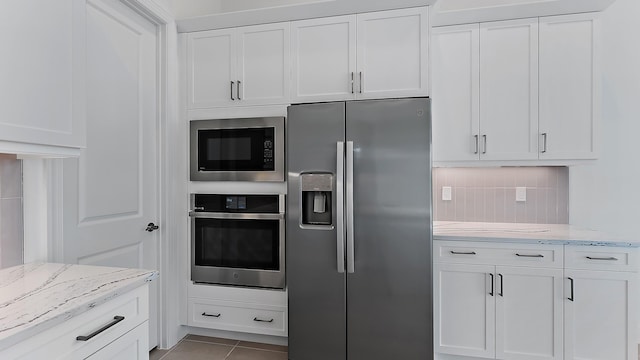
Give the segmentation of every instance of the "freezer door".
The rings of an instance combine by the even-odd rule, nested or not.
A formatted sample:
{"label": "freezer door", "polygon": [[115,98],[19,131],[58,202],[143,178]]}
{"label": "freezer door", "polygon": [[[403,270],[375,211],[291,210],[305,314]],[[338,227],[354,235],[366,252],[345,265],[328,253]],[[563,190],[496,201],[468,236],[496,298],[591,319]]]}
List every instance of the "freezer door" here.
{"label": "freezer door", "polygon": [[347,161],[346,174],[353,166],[353,177],[346,179],[347,183],[352,181],[353,189],[352,197],[347,190],[347,203],[352,199],[353,219],[345,225],[353,229],[353,254],[347,249],[347,260],[352,256],[355,261],[346,265],[354,271],[347,274],[347,351],[349,360],[433,359],[432,329],[431,202],[431,175],[430,152],[431,133],[430,118],[430,100],[426,98],[415,99],[382,100],[347,102],[346,140],[353,143],[353,162]]}
{"label": "freezer door", "polygon": [[[338,263],[339,250],[337,247],[340,242],[336,232],[337,218],[337,191],[332,192],[331,209],[333,216],[330,226],[301,225],[301,188],[300,175],[304,173],[330,173],[336,175],[337,153],[337,144],[344,141],[345,123],[345,102],[336,103],[297,105],[290,106],[288,110],[287,127],[287,167],[288,175],[286,257],[289,323],[289,360],[344,360],[346,355],[346,332],[345,297],[346,277],[344,271],[340,272],[345,265],[342,257],[342,268]],[[333,189],[337,190],[334,175]]]}

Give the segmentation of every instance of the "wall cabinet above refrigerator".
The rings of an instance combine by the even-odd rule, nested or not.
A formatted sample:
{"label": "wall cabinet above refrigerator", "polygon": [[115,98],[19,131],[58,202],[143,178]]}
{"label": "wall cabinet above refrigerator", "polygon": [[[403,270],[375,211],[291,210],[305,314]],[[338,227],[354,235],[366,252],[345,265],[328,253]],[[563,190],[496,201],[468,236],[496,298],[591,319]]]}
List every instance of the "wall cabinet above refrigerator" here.
{"label": "wall cabinet above refrigerator", "polygon": [[85,34],[85,0],[68,0],[52,2],[45,2],[34,0],[5,0],[0,3],[0,21],[3,29],[0,33],[3,54],[0,58],[0,132],[0,152],[52,156],[77,156],[80,148],[85,146],[84,104]]}
{"label": "wall cabinet above refrigerator", "polygon": [[597,14],[578,14],[433,28],[432,59],[434,110],[434,162],[516,161],[528,163],[533,160],[566,163],[576,160],[596,158],[596,128],[599,118],[600,99],[598,25]]}
{"label": "wall cabinet above refrigerator", "polygon": [[428,15],[426,7],[415,8],[297,21],[292,23],[292,102],[324,101],[413,96],[428,96],[427,50],[428,46]]}

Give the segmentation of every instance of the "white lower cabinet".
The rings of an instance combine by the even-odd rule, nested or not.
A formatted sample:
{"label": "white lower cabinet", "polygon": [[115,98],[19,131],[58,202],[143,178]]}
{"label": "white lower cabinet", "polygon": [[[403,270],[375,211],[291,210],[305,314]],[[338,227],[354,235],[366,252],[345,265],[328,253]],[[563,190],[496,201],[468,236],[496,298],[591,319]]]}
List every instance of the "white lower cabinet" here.
{"label": "white lower cabinet", "polygon": [[[564,307],[565,359],[598,360],[638,360],[637,328],[638,284],[637,262],[635,267],[629,271],[613,271],[564,269],[566,278]],[[591,254],[585,253],[585,247],[567,247],[566,256],[574,259],[582,257],[597,269],[609,266],[615,269],[628,258],[635,258],[636,249],[621,251],[615,248],[617,254],[612,255],[604,253],[601,247]],[[574,261],[573,266],[583,268],[587,267],[589,263],[578,264]]]}
{"label": "white lower cabinet", "polygon": [[511,360],[567,359],[602,360],[634,360],[638,358],[637,340],[638,272],[637,249],[609,247],[546,245],[522,245],[494,242],[436,241],[434,245],[434,340],[436,359],[461,360],[488,358]]}
{"label": "white lower cabinet", "polygon": [[14,345],[0,352],[0,359],[5,360],[18,359],[22,360],[41,359],[55,360],[84,359],[148,359],[149,284],[146,284],[134,290],[116,297],[104,304],[100,304],[81,314],[70,318],[64,322]]}

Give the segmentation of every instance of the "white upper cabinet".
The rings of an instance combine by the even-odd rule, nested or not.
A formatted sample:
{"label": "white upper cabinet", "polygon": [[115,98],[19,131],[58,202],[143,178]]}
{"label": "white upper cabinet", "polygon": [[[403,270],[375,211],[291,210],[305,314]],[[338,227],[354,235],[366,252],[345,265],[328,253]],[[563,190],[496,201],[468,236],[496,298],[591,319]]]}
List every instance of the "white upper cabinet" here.
{"label": "white upper cabinet", "polygon": [[293,69],[292,82],[293,94],[291,99],[295,102],[363,99],[393,97],[424,96],[428,95],[428,19],[426,7],[415,8],[297,21],[292,23],[292,37]]}
{"label": "white upper cabinet", "polygon": [[302,102],[314,100],[327,101],[349,99],[355,99],[356,44],[356,16],[340,16],[292,22],[291,26],[292,36],[292,102]]}
{"label": "white upper cabinet", "polygon": [[357,68],[358,88],[357,93],[359,98],[379,98],[401,96],[428,96],[428,72],[427,68],[428,60],[427,50],[428,46],[428,23],[427,7],[360,14],[357,16]]}
{"label": "white upper cabinet", "polygon": [[208,31],[189,34],[187,48],[188,56],[187,65],[188,87],[188,108],[193,109],[224,106],[274,104],[281,104],[289,102],[290,53],[289,22],[229,29]]}
{"label": "white upper cabinet", "polygon": [[0,143],[0,152],[62,155],[79,155],[79,149],[85,146],[84,104],[85,0],[46,1],[30,0],[3,0],[0,4],[0,21],[3,29],[0,33],[3,54],[0,58]]}
{"label": "white upper cabinet", "polygon": [[435,97],[432,105],[434,161],[478,160],[479,156],[478,142],[479,128],[479,24],[474,24],[466,25],[442,27],[433,29],[431,43],[432,91]]}
{"label": "white upper cabinet", "polygon": [[540,57],[539,61],[540,91],[540,109],[539,113],[541,141],[540,159],[596,159],[595,128],[598,122],[600,109],[600,85],[598,56],[599,52],[599,21],[594,14],[575,14],[577,15],[557,16],[540,18]]}
{"label": "white upper cabinet", "polygon": [[486,23],[480,24],[480,128],[481,158],[488,160],[506,160],[537,159],[538,95],[538,18]]}
{"label": "white upper cabinet", "polygon": [[432,74],[434,162],[512,161],[521,161],[524,165],[532,160],[552,160],[554,164],[596,158],[595,148],[600,109],[599,24],[596,14],[578,14],[473,24],[438,27],[433,29],[432,50]]}

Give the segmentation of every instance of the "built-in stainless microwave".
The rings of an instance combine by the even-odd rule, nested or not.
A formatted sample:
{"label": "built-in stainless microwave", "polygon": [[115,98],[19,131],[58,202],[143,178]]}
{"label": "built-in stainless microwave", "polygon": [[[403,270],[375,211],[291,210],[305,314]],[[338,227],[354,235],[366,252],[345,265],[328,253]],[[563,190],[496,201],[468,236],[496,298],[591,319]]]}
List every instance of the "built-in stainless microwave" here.
{"label": "built-in stainless microwave", "polygon": [[263,117],[261,118],[248,118],[209,120],[194,120],[190,122],[190,177],[192,181],[284,181],[284,133],[285,121],[284,117]]}

